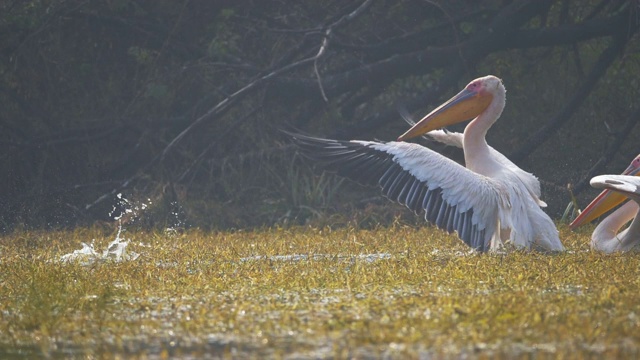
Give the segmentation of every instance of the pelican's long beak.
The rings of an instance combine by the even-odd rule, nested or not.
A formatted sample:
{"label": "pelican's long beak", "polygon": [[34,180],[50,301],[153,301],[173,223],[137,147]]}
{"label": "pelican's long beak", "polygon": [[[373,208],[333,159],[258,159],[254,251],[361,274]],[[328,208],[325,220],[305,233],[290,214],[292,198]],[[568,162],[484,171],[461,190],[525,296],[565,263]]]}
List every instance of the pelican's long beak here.
{"label": "pelican's long beak", "polygon": [[[628,199],[627,197],[618,192],[612,191],[607,189],[603,191],[581,212],[579,216],[574,219],[569,226],[572,230],[584,224],[589,223],[595,219],[613,208]],[[638,166],[638,162],[634,160],[621,175],[640,176],[640,166]]]}
{"label": "pelican's long beak", "polygon": [[486,109],[493,100],[493,96],[486,91],[481,92],[465,89],[437,108],[423,118],[397,139],[399,141],[404,141],[421,135],[433,130],[475,118]]}

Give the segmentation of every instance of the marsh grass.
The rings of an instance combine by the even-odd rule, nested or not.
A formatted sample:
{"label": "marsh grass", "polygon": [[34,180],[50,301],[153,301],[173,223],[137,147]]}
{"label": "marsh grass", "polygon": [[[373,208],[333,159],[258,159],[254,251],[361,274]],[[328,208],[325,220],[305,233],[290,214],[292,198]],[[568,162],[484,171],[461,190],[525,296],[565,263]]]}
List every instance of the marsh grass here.
{"label": "marsh grass", "polygon": [[[273,228],[253,231],[213,232],[187,231],[181,234],[127,232],[123,234],[140,257],[129,262],[97,262],[88,266],[56,260],[94,238],[96,247],[107,246],[115,234],[98,228],[56,232],[22,232],[0,237],[0,357],[57,357],[170,356],[331,358],[336,357],[373,357],[412,358],[433,356],[510,357],[554,356],[569,358],[611,356],[637,356],[640,352],[640,320],[639,257],[635,254],[605,255],[588,251],[588,229],[575,235],[561,225],[561,236],[569,251],[553,255],[519,251],[483,255],[471,253],[457,239],[432,228],[417,228],[397,224],[391,227],[368,230],[351,229]],[[385,254],[378,257],[359,257],[363,254]],[[307,255],[290,259],[285,255]]]}

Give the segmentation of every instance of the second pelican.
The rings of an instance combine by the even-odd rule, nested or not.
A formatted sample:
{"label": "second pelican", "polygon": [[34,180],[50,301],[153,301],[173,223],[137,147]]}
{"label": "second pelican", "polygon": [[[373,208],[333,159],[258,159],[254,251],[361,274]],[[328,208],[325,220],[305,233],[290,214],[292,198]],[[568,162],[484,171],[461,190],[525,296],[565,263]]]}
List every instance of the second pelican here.
{"label": "second pelican", "polygon": [[[621,175],[603,175],[594,177],[589,183],[595,188],[604,189],[580,214],[570,225],[571,229],[575,229],[582,225],[590,222],[625,201],[631,199],[600,222],[592,234],[591,245],[592,249],[608,253],[629,251],[637,247],[640,243],[640,221],[638,215],[640,207],[638,203],[640,199],[640,164],[640,154],[630,164]],[[632,222],[625,230],[619,231],[628,221]]]}

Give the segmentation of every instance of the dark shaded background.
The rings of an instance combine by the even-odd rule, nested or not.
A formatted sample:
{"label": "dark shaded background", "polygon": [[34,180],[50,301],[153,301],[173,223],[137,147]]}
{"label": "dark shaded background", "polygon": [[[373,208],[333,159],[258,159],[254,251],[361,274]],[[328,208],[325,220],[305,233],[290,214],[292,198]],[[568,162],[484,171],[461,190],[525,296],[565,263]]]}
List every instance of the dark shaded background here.
{"label": "dark shaded background", "polygon": [[[639,1],[572,1],[568,0],[456,1],[165,1],[161,0],[63,1],[0,1],[0,161],[3,187],[0,198],[0,229],[65,227],[111,220],[125,208],[139,209],[128,216],[144,226],[192,225],[213,228],[235,228],[290,223],[335,224],[347,222],[366,225],[403,219],[419,222],[407,211],[389,204],[376,189],[365,189],[314,169],[297,155],[279,128],[294,129],[328,137],[393,140],[407,128],[396,109],[403,105],[418,118],[475,78],[491,73],[502,78],[508,91],[506,111],[487,137],[489,142],[526,170],[540,177],[550,214],[559,218],[570,198],[566,185],[571,184],[583,207],[595,191],[587,186],[591,175],[620,172],[639,151],[638,141],[640,58],[637,30],[640,20]],[[427,145],[459,160],[459,150]]]}

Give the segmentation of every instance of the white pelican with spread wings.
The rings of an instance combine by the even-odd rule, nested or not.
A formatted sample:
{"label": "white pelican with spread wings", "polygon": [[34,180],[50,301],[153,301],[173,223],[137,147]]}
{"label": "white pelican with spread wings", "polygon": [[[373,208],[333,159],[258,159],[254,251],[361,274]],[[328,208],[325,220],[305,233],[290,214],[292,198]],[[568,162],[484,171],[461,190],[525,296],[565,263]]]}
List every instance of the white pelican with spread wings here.
{"label": "white pelican with spread wings", "polygon": [[[320,163],[327,169],[363,184],[380,186],[387,197],[403,204],[417,213],[423,213],[427,221],[450,233],[455,231],[466,244],[479,251],[497,250],[507,241],[519,248],[559,251],[563,250],[555,224],[540,207],[546,205],[540,199],[540,185],[536,177],[522,170],[486,143],[485,135],[501,114],[505,105],[506,91],[500,79],[490,75],[472,81],[459,93],[424,117],[396,141],[384,142],[380,141],[334,140],[290,133],[294,141],[306,156]],[[451,133],[449,141],[460,144],[464,151],[466,168],[440,154],[420,145],[404,141],[443,127],[472,119],[462,134]]]}

